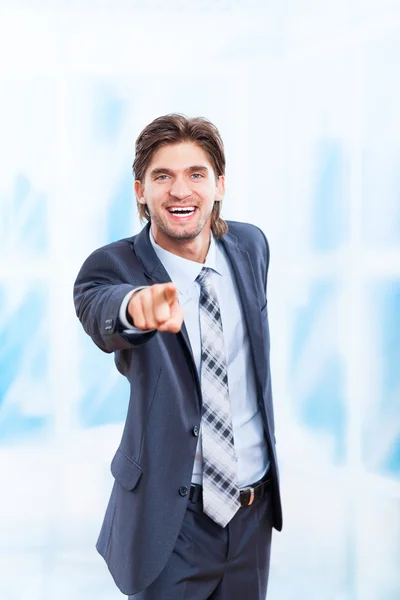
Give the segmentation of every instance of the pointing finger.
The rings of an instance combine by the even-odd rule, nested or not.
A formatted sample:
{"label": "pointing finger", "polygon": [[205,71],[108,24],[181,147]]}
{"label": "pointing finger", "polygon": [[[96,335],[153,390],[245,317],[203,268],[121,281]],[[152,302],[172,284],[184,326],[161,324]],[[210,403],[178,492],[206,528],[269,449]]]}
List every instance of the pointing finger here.
{"label": "pointing finger", "polygon": [[172,283],[167,283],[163,288],[163,292],[165,300],[170,305],[178,299],[178,291],[176,285]]}

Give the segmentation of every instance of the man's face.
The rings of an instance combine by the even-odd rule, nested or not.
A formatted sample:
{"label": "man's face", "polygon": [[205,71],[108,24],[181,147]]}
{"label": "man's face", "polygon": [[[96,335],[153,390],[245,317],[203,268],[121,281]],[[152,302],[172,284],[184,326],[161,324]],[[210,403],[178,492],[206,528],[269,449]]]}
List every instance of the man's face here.
{"label": "man's face", "polygon": [[153,157],[151,162],[146,171],[143,183],[135,181],[135,192],[140,203],[146,204],[151,217],[152,228],[154,236],[158,243],[168,249],[168,245],[189,241],[201,236],[208,239],[210,231],[210,218],[214,203],[222,199],[224,191],[224,176],[217,178],[209,159],[201,147],[193,142],[168,145],[159,149]]}

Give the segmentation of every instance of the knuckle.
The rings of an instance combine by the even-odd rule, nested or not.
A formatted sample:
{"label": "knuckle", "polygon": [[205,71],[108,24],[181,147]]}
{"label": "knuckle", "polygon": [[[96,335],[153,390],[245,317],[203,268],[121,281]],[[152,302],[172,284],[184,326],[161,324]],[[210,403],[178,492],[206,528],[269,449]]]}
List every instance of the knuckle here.
{"label": "knuckle", "polygon": [[162,288],[162,284],[153,284],[150,289],[152,293],[153,296],[159,294]]}

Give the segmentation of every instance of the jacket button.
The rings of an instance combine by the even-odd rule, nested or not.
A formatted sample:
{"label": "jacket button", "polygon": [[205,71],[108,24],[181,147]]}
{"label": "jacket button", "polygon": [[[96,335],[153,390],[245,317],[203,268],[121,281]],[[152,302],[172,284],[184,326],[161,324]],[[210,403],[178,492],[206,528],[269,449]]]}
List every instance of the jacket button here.
{"label": "jacket button", "polygon": [[113,329],[114,322],[113,319],[106,319],[104,325],[105,331],[109,331]]}
{"label": "jacket button", "polygon": [[188,488],[186,486],[182,486],[179,488],[179,492],[180,496],[184,497],[185,496],[188,494]]}
{"label": "jacket button", "polygon": [[199,428],[197,425],[193,427],[192,430],[193,435],[197,437],[199,434]]}

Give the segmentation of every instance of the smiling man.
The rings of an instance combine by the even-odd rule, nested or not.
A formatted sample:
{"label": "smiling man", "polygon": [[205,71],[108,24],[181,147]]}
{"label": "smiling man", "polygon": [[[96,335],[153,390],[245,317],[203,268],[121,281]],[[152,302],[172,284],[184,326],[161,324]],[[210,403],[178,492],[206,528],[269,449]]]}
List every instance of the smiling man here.
{"label": "smiling man", "polygon": [[140,217],[149,222],[139,234],[96,250],[84,263],[77,278],[74,290],[76,312],[86,332],[103,351],[115,353],[116,366],[131,384],[130,401],[122,438],[110,467],[115,480],[97,546],[120,590],[136,600],[265,600],[268,580],[272,527],[281,530],[282,519],[276,454],[269,359],[269,336],[266,295],[269,249],[265,235],[254,225],[224,221],[220,215],[225,186],[225,160],[223,144],[217,128],[206,119],[173,114],[157,118],[144,129],[137,139],[134,164],[135,190]]}
{"label": "smiling man", "polygon": [[135,191],[140,204],[145,207],[151,216],[153,236],[161,247],[173,253],[194,261],[203,263],[210,243],[211,216],[214,203],[222,200],[224,189],[224,175],[216,176],[205,151],[195,143],[188,140],[181,143],[162,147],[155,153],[149,167],[141,179],[135,181]]}

